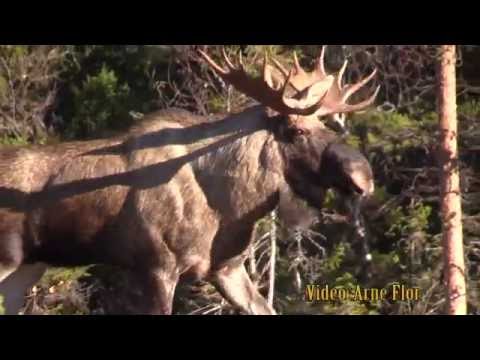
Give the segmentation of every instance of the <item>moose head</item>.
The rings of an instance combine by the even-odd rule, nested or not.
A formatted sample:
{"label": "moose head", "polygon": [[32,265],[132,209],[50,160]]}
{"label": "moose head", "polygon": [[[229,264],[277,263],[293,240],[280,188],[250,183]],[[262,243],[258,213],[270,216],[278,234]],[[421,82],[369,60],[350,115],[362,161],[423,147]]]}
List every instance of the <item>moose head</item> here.
{"label": "moose head", "polygon": [[344,121],[345,114],[363,110],[373,104],[380,89],[379,85],[367,99],[352,105],[347,102],[352,96],[373,79],[377,71],[375,68],[368,76],[353,84],[343,84],[343,77],[349,61],[345,61],[340,70],[335,74],[328,74],[325,69],[325,56],[326,46],[323,46],[313,71],[309,72],[302,68],[295,51],[293,57],[294,67],[289,71],[276,59],[272,57],[273,67],[268,61],[267,54],[264,58],[262,77],[255,78],[247,74],[240,52],[238,65],[234,65],[222,47],[222,52],[225,68],[219,65],[203,51],[198,51],[212,69],[225,81],[271,110],[271,121],[277,123],[275,127],[279,140],[283,142],[282,153],[286,166],[285,176],[294,191],[316,207],[322,207],[324,190],[331,187],[346,196],[351,207],[354,223],[359,224],[359,215],[360,199],[372,194],[374,190],[373,176],[369,163],[360,152],[346,145],[340,144],[335,135],[328,131],[319,119],[330,115],[339,121]]}

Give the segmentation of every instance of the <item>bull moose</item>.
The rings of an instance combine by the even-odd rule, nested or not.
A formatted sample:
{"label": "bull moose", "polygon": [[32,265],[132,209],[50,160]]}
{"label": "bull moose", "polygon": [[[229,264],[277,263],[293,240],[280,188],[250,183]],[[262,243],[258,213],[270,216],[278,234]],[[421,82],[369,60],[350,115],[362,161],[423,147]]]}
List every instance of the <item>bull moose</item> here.
{"label": "bull moose", "polygon": [[[206,63],[226,82],[259,103],[239,113],[222,117],[197,116],[181,109],[166,109],[149,114],[125,134],[106,139],[31,147],[8,148],[0,151],[0,290],[7,313],[16,315],[23,304],[26,290],[38,281],[48,266],[73,266],[100,264],[118,266],[134,273],[143,292],[144,303],[138,312],[148,314],[171,314],[174,291],[179,280],[202,279],[211,282],[230,303],[247,314],[275,314],[275,310],[269,305],[249,279],[244,264],[256,222],[277,207],[287,209],[298,201],[306,202],[311,209],[321,209],[327,189],[334,189],[357,204],[374,190],[372,170],[366,158],[357,150],[344,144],[341,136],[324,125],[320,118],[362,110],[374,103],[379,88],[365,100],[352,105],[346,101],[375,76],[375,71],[357,83],[344,85],[342,79],[347,63],[333,76],[324,70],[324,46],[313,71],[309,73],[301,67],[295,55],[295,65],[288,72],[277,60],[265,58],[262,77],[254,77],[246,73],[241,58],[235,66],[224,52],[225,69],[203,51],[199,51]],[[353,218],[357,218],[358,206],[353,206]]]}

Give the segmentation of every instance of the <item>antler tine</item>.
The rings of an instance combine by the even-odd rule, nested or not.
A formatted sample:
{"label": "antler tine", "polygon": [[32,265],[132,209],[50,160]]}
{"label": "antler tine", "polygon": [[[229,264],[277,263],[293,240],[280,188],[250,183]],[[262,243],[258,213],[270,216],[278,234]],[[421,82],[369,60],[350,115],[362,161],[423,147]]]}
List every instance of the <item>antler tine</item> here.
{"label": "antler tine", "polygon": [[327,46],[325,45],[323,46],[322,47],[321,52],[319,57],[317,60],[317,64],[316,68],[317,68],[319,72],[326,76],[327,75],[325,69],[324,59],[326,48]]}
{"label": "antler tine", "polygon": [[301,91],[311,86],[317,82],[322,81],[327,81],[326,79],[328,76],[325,70],[324,61],[325,50],[326,46],[323,46],[319,57],[316,61],[316,65],[315,69],[311,72],[306,72],[300,65],[296,51],[293,55],[294,60],[295,74],[292,78],[290,84],[293,87],[298,91]]}
{"label": "antler tine", "polygon": [[[308,87],[313,85],[315,82],[323,80],[328,76],[325,70],[324,63],[324,57],[326,46],[323,46],[320,56],[317,60],[316,68],[312,73],[307,73],[301,66],[296,52],[293,53],[293,57],[295,73],[292,77],[289,85],[293,87],[297,92],[300,92]],[[280,71],[285,78],[288,76],[288,70],[276,59],[272,57],[271,59],[276,68]]]}
{"label": "antler tine", "polygon": [[371,105],[375,100],[378,94],[381,87],[380,85],[379,85],[371,96],[367,99],[359,103],[353,105],[345,104],[339,112],[343,112],[343,113],[359,111]]}
{"label": "antler tine", "polygon": [[200,50],[198,50],[201,56],[206,60],[208,64],[218,72],[223,75],[227,75],[228,73],[228,72],[212,60],[204,51]]}
{"label": "antler tine", "polygon": [[246,69],[245,68],[245,64],[244,66],[242,53],[240,50],[239,55],[239,59],[238,57],[239,64],[242,70]]}
{"label": "antler tine", "polygon": [[273,57],[271,59],[274,64],[277,68],[285,77],[285,78],[289,76],[288,75],[289,71],[285,69],[285,68],[278,60]]}
{"label": "antler tine", "polygon": [[298,59],[296,51],[293,52],[294,63],[296,74],[297,75],[301,74],[305,74],[305,72],[303,68],[302,68]]}
{"label": "antler tine", "polygon": [[342,89],[342,82],[343,76],[348,64],[348,60],[345,60],[341,68],[338,73],[337,78],[337,83],[338,89]]}
{"label": "antler tine", "polygon": [[355,84],[348,84],[344,86],[342,84],[343,76],[346,70],[348,63],[346,59],[341,68],[336,75],[334,83],[328,92],[323,105],[319,110],[317,114],[318,116],[322,116],[339,113],[347,113],[361,110],[371,105],[374,101],[380,89],[379,85],[373,94],[367,99],[356,104],[351,105],[347,103],[348,98],[350,97],[362,87],[373,79],[377,71],[376,69],[369,75]]}
{"label": "antler tine", "polygon": [[270,75],[270,72],[268,68],[268,57],[267,53],[264,53],[263,66],[263,77],[265,81]]}
{"label": "antler tine", "polygon": [[225,48],[223,45],[222,49],[222,53],[224,60],[229,68],[234,71],[235,67],[228,57],[228,54],[227,56]]}
{"label": "antler tine", "polygon": [[362,87],[366,84],[376,75],[378,69],[374,69],[371,74],[358,82],[354,84],[348,85],[345,88],[345,92],[344,90],[343,96],[345,100],[347,99]]}
{"label": "antler tine", "polygon": [[263,73],[263,78],[266,83],[272,88],[274,88],[273,80],[271,71],[270,67],[268,63],[268,57],[267,53],[264,54]]}
{"label": "antler tine", "polygon": [[[271,59],[276,68],[277,68],[284,77],[285,79],[289,76],[289,72],[278,60],[273,57]],[[293,83],[292,83],[290,79],[290,84],[289,84],[295,91],[300,92],[302,89],[298,87]]]}

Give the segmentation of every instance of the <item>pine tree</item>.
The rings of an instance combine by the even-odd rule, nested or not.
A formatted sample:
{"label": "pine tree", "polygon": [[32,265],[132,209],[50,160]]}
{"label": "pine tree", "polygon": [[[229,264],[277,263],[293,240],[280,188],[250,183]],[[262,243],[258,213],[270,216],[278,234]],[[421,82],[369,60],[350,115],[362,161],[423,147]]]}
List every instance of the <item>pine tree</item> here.
{"label": "pine tree", "polygon": [[440,149],[439,155],[440,167],[440,191],[443,232],[444,274],[447,287],[447,313],[453,315],[466,315],[466,292],[462,226],[461,188],[460,190],[457,138],[456,79],[456,49],[454,45],[441,45],[438,74],[439,88]]}

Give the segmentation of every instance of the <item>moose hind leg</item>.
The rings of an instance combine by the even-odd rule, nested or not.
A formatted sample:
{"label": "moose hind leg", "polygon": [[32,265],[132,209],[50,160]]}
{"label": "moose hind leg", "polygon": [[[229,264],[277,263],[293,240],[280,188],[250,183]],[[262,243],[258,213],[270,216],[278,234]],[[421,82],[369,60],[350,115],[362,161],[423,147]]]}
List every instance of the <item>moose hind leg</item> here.
{"label": "moose hind leg", "polygon": [[6,315],[17,315],[24,305],[27,290],[40,280],[46,269],[46,265],[39,263],[35,264],[29,265],[23,265],[13,271],[9,271],[8,275],[4,272],[3,277],[3,281],[0,277],[0,296],[3,297],[3,305]]}
{"label": "moose hind leg", "polygon": [[259,293],[257,289],[251,281],[243,264],[232,267],[226,267],[216,273],[213,278],[212,282],[220,293],[234,306],[247,313],[253,315],[276,315],[275,310],[271,307],[263,296]]}

